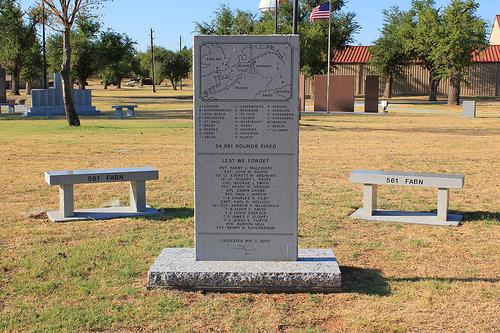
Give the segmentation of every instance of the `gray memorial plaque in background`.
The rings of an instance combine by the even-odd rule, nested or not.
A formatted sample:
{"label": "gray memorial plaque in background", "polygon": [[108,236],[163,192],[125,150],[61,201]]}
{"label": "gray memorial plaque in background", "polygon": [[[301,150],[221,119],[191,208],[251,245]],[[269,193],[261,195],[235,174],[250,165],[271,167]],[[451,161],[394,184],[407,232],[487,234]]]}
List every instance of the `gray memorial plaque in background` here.
{"label": "gray memorial plaque in background", "polygon": [[463,104],[463,116],[466,118],[476,118],[476,101],[464,101]]}
{"label": "gray memorial plaque in background", "polygon": [[196,260],[297,261],[297,225],[298,203],[297,194],[298,180],[299,40],[298,36],[195,36],[194,41],[194,76],[195,88],[194,107],[195,129],[195,226]]}

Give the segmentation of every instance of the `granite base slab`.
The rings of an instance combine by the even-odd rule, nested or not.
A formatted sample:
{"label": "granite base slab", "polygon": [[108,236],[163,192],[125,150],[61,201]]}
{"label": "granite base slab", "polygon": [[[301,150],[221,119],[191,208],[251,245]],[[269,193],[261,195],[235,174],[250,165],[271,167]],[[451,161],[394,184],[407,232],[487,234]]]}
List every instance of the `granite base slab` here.
{"label": "granite base slab", "polygon": [[374,210],[371,216],[366,216],[362,207],[350,215],[350,217],[363,220],[384,222],[405,223],[439,226],[459,226],[463,218],[463,215],[457,214],[448,214],[447,221],[438,220],[438,219],[435,213],[421,212],[409,212],[389,210]]}
{"label": "granite base slab", "polygon": [[195,250],[191,248],[167,248],[162,251],[149,270],[147,286],[148,290],[161,288],[172,289],[214,291],[259,292],[330,292],[339,290],[341,283],[341,272],[333,250],[329,249],[298,249],[298,261],[195,261]]}
{"label": "granite base slab", "polygon": [[[52,106],[48,107],[31,107],[28,111],[23,114],[26,117],[35,117],[58,116],[65,116],[65,111],[63,106]],[[91,106],[76,106],[76,111],[79,116],[99,116],[100,112],[95,107]]]}
{"label": "granite base slab", "polygon": [[151,207],[147,207],[146,211],[140,212],[135,212],[132,208],[127,206],[128,207],[112,207],[104,208],[82,209],[75,210],[75,215],[71,217],[64,217],[60,211],[51,211],[47,212],[49,219],[54,222],[69,222],[89,220],[106,220],[120,218],[130,218],[153,215],[160,213]]}

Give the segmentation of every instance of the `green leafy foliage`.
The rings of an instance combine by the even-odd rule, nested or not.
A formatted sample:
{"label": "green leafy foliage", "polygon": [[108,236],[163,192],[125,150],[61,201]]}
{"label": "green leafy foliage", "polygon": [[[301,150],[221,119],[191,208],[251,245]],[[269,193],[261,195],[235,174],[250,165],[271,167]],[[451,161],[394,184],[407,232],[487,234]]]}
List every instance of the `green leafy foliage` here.
{"label": "green leafy foliage", "polygon": [[134,46],[135,42],[130,39],[127,35],[115,32],[111,30],[106,31],[101,33],[99,45],[100,50],[99,54],[102,62],[100,74],[106,88],[109,83],[116,83],[117,87],[121,89],[121,81],[126,77],[132,74],[134,68],[133,63],[135,52]]}
{"label": "green leafy foliage", "polygon": [[13,0],[0,0],[0,64],[4,67],[11,73],[13,78],[12,93],[19,96],[19,82],[22,69],[26,65],[30,67],[26,69],[25,75],[31,78],[33,73],[37,71],[37,51],[35,43],[36,39],[36,31],[33,23],[26,23],[23,17],[23,13],[17,1]]}
{"label": "green leafy foliage", "polygon": [[[304,73],[312,75],[326,72],[328,57],[327,53],[328,45],[328,20],[324,20],[313,23],[309,21],[309,15],[313,8],[323,2],[318,0],[301,0],[299,6],[299,33],[301,41],[301,68]],[[233,11],[226,5],[221,5],[214,14],[215,18],[209,22],[195,22],[195,31],[200,34],[231,35],[254,35],[275,34],[275,16],[270,13],[265,13],[258,17],[253,13],[239,10]],[[354,41],[353,37],[360,27],[355,20],[355,14],[350,12],[345,13],[341,11],[345,5],[345,1],[332,1],[332,29],[331,36],[332,50],[341,50]],[[290,34],[292,29],[293,5],[288,2],[281,2],[279,13],[279,33]]]}
{"label": "green leafy foliage", "polygon": [[161,77],[166,78],[170,81],[172,85],[174,90],[176,90],[179,83],[182,79],[188,77],[191,67],[191,50],[186,49],[178,52],[175,52],[168,50],[163,56],[160,60],[160,73]]}
{"label": "green leafy foliage", "polygon": [[460,104],[460,85],[463,78],[463,74],[466,69],[472,65],[472,55],[483,50],[487,47],[486,30],[487,24],[484,20],[477,16],[477,10],[480,4],[473,0],[452,0],[448,7],[445,8],[442,15],[442,24],[440,28],[440,36],[443,36],[432,50],[431,55],[432,60],[436,63],[443,64],[439,68],[439,76],[450,79],[451,88],[448,98],[448,104]]}
{"label": "green leafy foliage", "polygon": [[[76,22],[76,28],[71,32],[72,50],[71,78],[78,82],[80,89],[84,89],[89,78],[96,75],[101,68],[99,37],[100,23],[91,16],[80,15]],[[48,63],[53,72],[60,72],[63,54],[63,37],[61,32],[50,36],[47,40],[47,53]]]}

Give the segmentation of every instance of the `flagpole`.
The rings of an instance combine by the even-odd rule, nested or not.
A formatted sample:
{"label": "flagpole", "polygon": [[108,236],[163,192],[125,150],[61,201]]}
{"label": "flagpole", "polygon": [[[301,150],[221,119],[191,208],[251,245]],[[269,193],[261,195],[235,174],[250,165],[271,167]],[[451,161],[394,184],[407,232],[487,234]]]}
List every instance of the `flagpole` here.
{"label": "flagpole", "polygon": [[327,63],[328,61],[327,70],[327,104],[326,108],[328,113],[330,112],[329,107],[330,87],[330,75],[331,55],[331,1],[329,4],[329,13],[328,40],[328,50]]}

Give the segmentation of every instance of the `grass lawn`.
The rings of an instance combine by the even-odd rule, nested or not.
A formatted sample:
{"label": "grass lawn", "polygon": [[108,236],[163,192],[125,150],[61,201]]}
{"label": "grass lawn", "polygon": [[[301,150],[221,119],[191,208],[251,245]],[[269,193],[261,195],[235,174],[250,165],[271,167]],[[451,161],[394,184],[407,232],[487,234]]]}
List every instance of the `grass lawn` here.
{"label": "grass lawn", "polygon": [[[477,119],[463,119],[456,108],[431,105],[432,113],[399,110],[386,116],[306,116],[302,118],[300,138],[299,246],[334,248],[342,269],[343,291],[331,294],[267,294],[149,291],[145,289],[147,270],[164,247],[193,247],[193,151],[190,88],[178,93],[163,88],[157,97],[143,89],[94,91],[98,108],[106,111],[117,102],[139,104],[138,118],[117,120],[107,116],[95,119],[83,118],[81,128],[69,128],[63,119],[29,120],[0,115],[0,181],[2,186],[0,213],[0,332],[165,332],[498,332],[500,307],[500,102],[481,102]],[[463,226],[456,228],[374,223],[352,220],[347,216],[361,205],[361,185],[350,185],[348,178],[351,170],[360,168],[426,172],[462,173],[466,175],[465,189],[452,191],[450,210],[462,212],[466,220]],[[161,210],[161,216],[154,219],[121,219],[101,222],[51,223],[37,213],[58,207],[58,189],[44,183],[43,172],[49,170],[138,166],[151,165],[160,169],[160,180],[148,185],[148,203]],[[436,209],[437,191],[432,189],[381,187],[379,193],[382,208],[428,211]],[[77,207],[96,207],[128,200],[128,183],[76,186],[75,199]]]}

